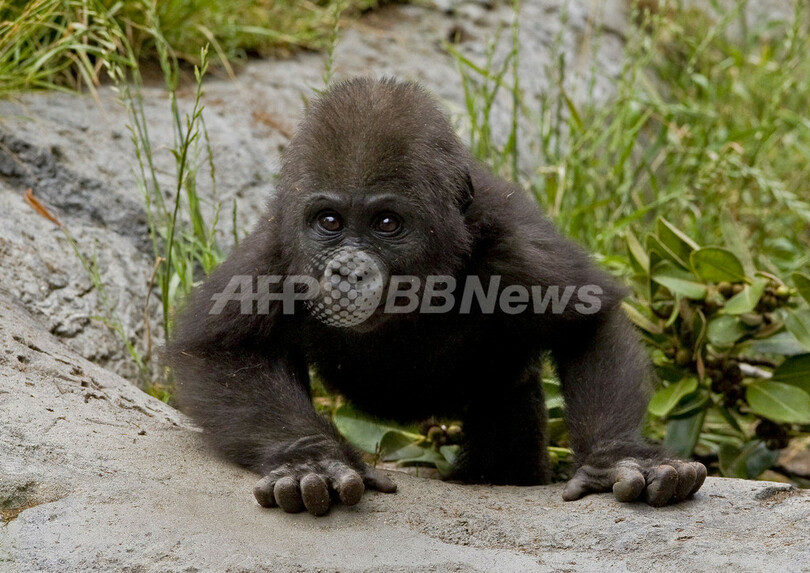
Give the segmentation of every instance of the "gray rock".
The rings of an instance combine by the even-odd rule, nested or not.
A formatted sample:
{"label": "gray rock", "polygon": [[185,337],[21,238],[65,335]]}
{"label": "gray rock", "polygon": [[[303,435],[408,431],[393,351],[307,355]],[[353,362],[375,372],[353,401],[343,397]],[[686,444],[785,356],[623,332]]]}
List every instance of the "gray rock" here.
{"label": "gray rock", "polygon": [[590,496],[576,502],[561,501],[562,484],[542,487],[466,486],[392,473],[400,488],[395,495],[368,493],[357,507],[335,507],[323,518],[263,509],[252,498],[254,475],[211,457],[197,432],[179,413],[139,391],[123,379],[77,356],[46,331],[21,308],[0,296],[0,492],[0,561],[1,572],[129,571],[148,572],[180,571],[275,572],[516,571],[809,571],[810,494],[781,484],[710,478],[693,500],[659,510],[640,504],[619,504],[609,495]]}
{"label": "gray rock", "polygon": [[[682,4],[686,7],[693,7],[704,10],[715,19],[732,16],[729,30],[734,34],[740,35],[744,32],[752,32],[763,33],[767,36],[782,33],[779,27],[773,27],[774,22],[788,22],[792,20],[797,5],[801,5],[801,0],[766,0],[746,1],[743,10],[738,10],[740,3],[736,0],[721,0],[713,2],[707,2],[707,0],[685,0]],[[803,6],[804,16],[807,17],[806,6]]]}

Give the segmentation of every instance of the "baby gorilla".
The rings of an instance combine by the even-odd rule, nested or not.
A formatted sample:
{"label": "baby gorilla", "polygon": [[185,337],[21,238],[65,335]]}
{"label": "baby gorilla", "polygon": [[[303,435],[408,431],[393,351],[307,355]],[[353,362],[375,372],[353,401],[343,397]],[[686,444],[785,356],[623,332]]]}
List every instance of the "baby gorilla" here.
{"label": "baby gorilla", "polygon": [[179,319],[166,353],[175,372],[179,405],[202,426],[209,441],[224,456],[263,475],[253,492],[261,505],[322,515],[337,499],[348,505],[358,503],[366,487],[392,493],[397,488],[389,478],[367,466],[360,456],[310,404],[310,369],[362,410],[383,417],[414,421],[436,415],[463,419],[465,437],[453,477],[464,481],[509,484],[546,484],[550,477],[540,363],[549,352],[557,367],[566,404],[566,420],[579,469],[562,494],[567,501],[610,489],[621,502],[642,498],[655,507],[688,498],[700,488],[707,472],[702,464],[678,460],[640,438],[639,427],[646,408],[650,368],[637,338],[620,307],[623,290],[592,264],[584,252],[560,236],[525,192],[488,172],[471,158],[434,100],[418,85],[391,80],[356,79],[335,85],[313,103],[284,154],[278,187],[257,227],[193,295]]}

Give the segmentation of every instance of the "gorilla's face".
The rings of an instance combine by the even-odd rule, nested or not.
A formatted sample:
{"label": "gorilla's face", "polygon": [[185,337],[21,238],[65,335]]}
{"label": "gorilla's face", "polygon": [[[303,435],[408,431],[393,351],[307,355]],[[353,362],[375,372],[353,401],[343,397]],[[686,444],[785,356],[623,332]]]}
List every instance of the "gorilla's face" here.
{"label": "gorilla's face", "polygon": [[308,201],[302,222],[300,248],[305,254],[308,275],[316,278],[320,285],[319,296],[308,304],[311,314],[332,326],[348,327],[364,331],[375,328],[386,319],[382,311],[385,303],[388,280],[392,274],[402,274],[429,231],[415,209],[402,194],[370,193],[356,195],[335,193],[317,193]]}
{"label": "gorilla's face", "polygon": [[[377,298],[377,289],[386,287],[392,275],[416,276],[423,282],[427,275],[454,275],[461,267],[473,241],[463,215],[472,198],[468,154],[433,101],[412,86],[403,85],[380,93],[378,97],[359,97],[343,102],[319,102],[309,113],[284,155],[278,194],[271,209],[280,221],[291,272],[310,272],[321,283],[320,295],[309,307],[316,316],[327,317],[330,324],[368,330],[391,318],[382,314],[381,307],[385,302],[385,291],[373,311],[368,310]],[[403,113],[403,107],[417,104],[419,113]],[[360,314],[370,314],[369,318],[354,325]]]}
{"label": "gorilla's face", "polygon": [[423,205],[413,199],[410,186],[403,186],[397,193],[386,189],[361,192],[319,192],[311,194],[305,203],[298,220],[297,243],[292,247],[298,253],[296,268],[304,268],[307,275],[316,278],[320,285],[318,297],[307,304],[311,313],[329,325],[352,328],[359,331],[371,331],[395,315],[383,313],[391,276],[415,276],[424,284],[426,276],[454,274],[462,264],[462,254],[447,246],[459,243],[447,229],[464,228],[464,219],[460,209],[443,209],[440,218],[437,213],[443,206]]}

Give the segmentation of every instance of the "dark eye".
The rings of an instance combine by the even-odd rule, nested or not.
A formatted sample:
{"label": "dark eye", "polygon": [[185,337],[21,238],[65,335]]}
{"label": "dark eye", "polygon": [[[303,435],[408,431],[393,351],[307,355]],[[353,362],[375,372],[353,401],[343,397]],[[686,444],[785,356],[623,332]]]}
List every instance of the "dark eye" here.
{"label": "dark eye", "polygon": [[318,226],[325,231],[331,233],[337,233],[343,229],[343,222],[340,216],[333,212],[327,212],[319,215],[317,221]]}
{"label": "dark eye", "polygon": [[390,213],[379,215],[374,224],[374,229],[383,234],[390,235],[397,233],[401,228],[402,224],[400,219],[397,215]]}

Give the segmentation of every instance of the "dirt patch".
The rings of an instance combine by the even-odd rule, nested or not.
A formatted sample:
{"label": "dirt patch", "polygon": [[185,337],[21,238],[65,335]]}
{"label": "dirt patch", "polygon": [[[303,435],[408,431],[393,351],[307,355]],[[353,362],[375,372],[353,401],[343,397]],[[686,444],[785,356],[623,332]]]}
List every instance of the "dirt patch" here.
{"label": "dirt patch", "polygon": [[788,499],[800,494],[801,492],[799,489],[793,486],[786,486],[784,487],[774,486],[772,487],[768,487],[758,492],[754,497],[758,501],[765,504],[771,505],[783,502]]}
{"label": "dirt patch", "polygon": [[69,494],[64,487],[44,484],[32,479],[17,479],[4,477],[0,483],[0,523],[6,525],[18,517],[23,511],[40,505],[57,501]]}

